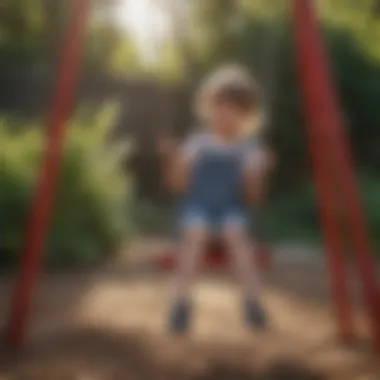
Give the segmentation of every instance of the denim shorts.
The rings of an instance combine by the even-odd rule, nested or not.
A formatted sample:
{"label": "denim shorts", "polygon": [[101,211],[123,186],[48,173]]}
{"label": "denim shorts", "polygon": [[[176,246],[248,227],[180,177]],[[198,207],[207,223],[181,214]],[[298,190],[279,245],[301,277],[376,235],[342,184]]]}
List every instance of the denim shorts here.
{"label": "denim shorts", "polygon": [[188,207],[180,214],[180,230],[183,231],[194,226],[199,226],[208,230],[212,233],[216,233],[217,234],[227,227],[238,227],[244,229],[248,229],[249,222],[249,218],[246,212],[241,209],[228,209],[217,212],[212,212],[200,208]]}

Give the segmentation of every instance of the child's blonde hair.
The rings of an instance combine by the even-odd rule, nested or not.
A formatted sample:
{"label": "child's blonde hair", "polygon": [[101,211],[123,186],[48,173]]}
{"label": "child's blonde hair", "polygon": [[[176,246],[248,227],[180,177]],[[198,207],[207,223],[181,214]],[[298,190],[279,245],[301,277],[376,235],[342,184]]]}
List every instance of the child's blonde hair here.
{"label": "child's blonde hair", "polygon": [[263,114],[260,94],[258,85],[252,75],[243,67],[236,65],[227,65],[219,68],[206,77],[201,85],[196,97],[196,102],[195,106],[197,115],[201,120],[207,121],[209,117],[210,103],[218,99],[230,103],[247,112],[247,117],[243,122],[242,132],[244,135],[258,132],[261,128],[263,124]]}

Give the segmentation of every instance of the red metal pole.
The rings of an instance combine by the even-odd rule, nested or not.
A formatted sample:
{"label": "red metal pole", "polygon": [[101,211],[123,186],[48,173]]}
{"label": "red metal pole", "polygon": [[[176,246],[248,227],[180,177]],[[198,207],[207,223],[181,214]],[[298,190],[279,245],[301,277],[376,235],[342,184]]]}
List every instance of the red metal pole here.
{"label": "red metal pole", "polygon": [[49,125],[46,146],[40,177],[30,217],[26,240],[25,250],[22,256],[18,281],[16,287],[8,323],[7,342],[12,348],[17,348],[23,343],[27,327],[31,303],[42,264],[42,255],[49,227],[53,201],[58,179],[67,121],[72,104],[79,73],[79,64],[84,41],[86,19],[89,9],[89,0],[73,0],[74,10],[74,15],[68,29],[67,39],[63,54],[58,80],[56,96]]}
{"label": "red metal pole", "polygon": [[319,200],[330,272],[330,279],[337,309],[337,315],[339,331],[339,338],[346,343],[354,338],[353,320],[348,287],[347,274],[341,236],[339,216],[337,212],[337,195],[334,191],[334,176],[331,166],[331,161],[326,151],[326,144],[329,139],[326,129],[320,128],[323,124],[320,117],[322,111],[323,101],[321,97],[320,81],[315,74],[316,53],[311,42],[313,38],[307,20],[304,16],[303,6],[310,0],[294,0],[293,8],[295,34],[301,81],[309,126],[308,132],[314,172]]}
{"label": "red metal pole", "polygon": [[380,301],[375,269],[375,263],[366,226],[364,214],[360,201],[359,193],[353,170],[352,161],[344,128],[344,123],[334,87],[329,67],[328,59],[311,4],[309,0],[294,0],[294,12],[296,24],[303,25],[302,29],[303,37],[299,35],[298,39],[303,41],[304,56],[301,63],[305,82],[304,87],[307,82],[310,92],[307,100],[310,104],[309,108],[315,108],[315,128],[324,129],[324,143],[333,156],[335,167],[335,173],[332,180],[336,178],[340,183],[340,199],[345,200],[354,247],[355,256],[363,286],[364,295],[371,318],[376,347],[380,353]]}

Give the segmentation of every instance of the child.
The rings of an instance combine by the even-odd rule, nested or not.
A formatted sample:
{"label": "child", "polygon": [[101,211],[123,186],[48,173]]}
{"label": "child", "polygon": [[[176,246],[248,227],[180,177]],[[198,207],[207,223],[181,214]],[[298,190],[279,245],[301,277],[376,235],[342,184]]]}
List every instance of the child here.
{"label": "child", "polygon": [[168,141],[161,145],[161,151],[165,156],[166,178],[171,187],[179,191],[181,196],[179,224],[182,244],[178,265],[174,299],[170,319],[170,327],[173,332],[179,333],[187,331],[191,318],[190,287],[196,273],[198,265],[210,237],[216,236],[222,240],[231,256],[235,272],[243,290],[245,318],[249,326],[262,328],[266,327],[266,317],[261,298],[260,282],[252,261],[247,222],[247,208],[249,204],[258,205],[262,197],[262,181],[266,155],[265,151],[248,139],[248,133],[258,125],[261,113],[259,91],[252,77],[242,69],[235,67],[226,67],[218,70],[209,77],[202,86],[197,98],[197,112],[204,126],[204,130],[188,139],[181,147],[175,148]]}

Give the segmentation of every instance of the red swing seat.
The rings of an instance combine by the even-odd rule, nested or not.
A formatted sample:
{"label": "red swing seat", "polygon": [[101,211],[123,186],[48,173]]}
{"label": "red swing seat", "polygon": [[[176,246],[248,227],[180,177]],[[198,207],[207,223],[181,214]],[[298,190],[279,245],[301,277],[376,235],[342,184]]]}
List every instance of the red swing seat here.
{"label": "red swing seat", "polygon": [[[203,261],[203,266],[208,269],[215,270],[222,269],[226,268],[229,264],[229,258],[225,248],[219,241],[215,241],[210,243],[209,247],[205,255]],[[260,269],[265,270],[269,269],[271,262],[271,253],[265,245],[261,245],[256,252],[252,252],[252,258],[254,262]],[[158,263],[157,263],[160,268],[166,270],[171,270],[175,268],[176,264],[176,260],[177,254],[173,252],[169,252],[158,259]]]}

